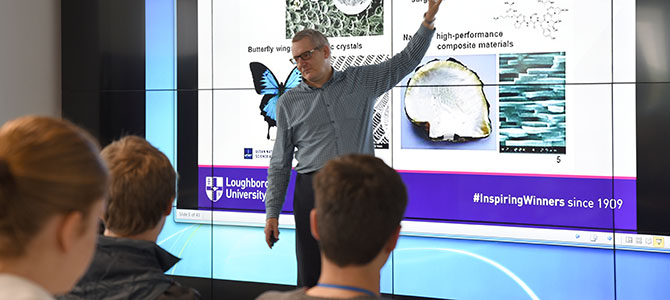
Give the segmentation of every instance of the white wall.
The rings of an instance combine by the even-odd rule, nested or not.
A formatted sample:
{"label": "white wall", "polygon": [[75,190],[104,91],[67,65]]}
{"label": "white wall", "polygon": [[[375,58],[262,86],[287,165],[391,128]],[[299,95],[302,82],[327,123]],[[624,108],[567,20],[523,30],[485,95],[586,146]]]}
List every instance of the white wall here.
{"label": "white wall", "polygon": [[60,0],[0,0],[0,125],[8,120],[27,114],[37,114],[57,117],[61,116],[61,34],[60,23],[61,17]]}

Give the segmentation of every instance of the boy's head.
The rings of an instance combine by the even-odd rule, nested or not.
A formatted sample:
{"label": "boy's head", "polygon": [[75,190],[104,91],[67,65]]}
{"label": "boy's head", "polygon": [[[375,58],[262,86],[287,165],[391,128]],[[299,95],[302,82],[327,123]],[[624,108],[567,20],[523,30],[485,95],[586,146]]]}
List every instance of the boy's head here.
{"label": "boy's head", "polygon": [[367,265],[384,250],[390,251],[394,246],[407,203],[407,193],[399,174],[385,164],[382,160],[368,155],[352,154],[336,158],[328,162],[316,175],[313,182],[315,194],[315,209],[314,216],[316,225],[312,225],[324,256],[330,261],[341,267],[352,265]]}
{"label": "boy's head", "polygon": [[164,154],[144,139],[136,136],[127,136],[114,142],[103,149],[101,155],[110,170],[110,184],[108,196],[108,206],[103,220],[107,229],[120,236],[128,237],[138,235],[155,228],[163,222],[165,216],[170,213],[176,190],[176,173],[169,160]]}

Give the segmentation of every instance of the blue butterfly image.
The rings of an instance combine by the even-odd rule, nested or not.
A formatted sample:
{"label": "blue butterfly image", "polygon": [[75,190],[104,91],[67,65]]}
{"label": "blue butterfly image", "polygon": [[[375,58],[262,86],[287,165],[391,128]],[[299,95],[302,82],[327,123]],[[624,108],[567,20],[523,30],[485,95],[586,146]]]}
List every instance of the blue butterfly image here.
{"label": "blue butterfly image", "polygon": [[279,97],[285,92],[301,83],[302,77],[300,72],[297,67],[292,70],[284,83],[279,82],[273,73],[264,64],[257,62],[251,62],[250,67],[256,92],[263,96],[259,107],[263,116],[268,125],[267,139],[270,139],[269,128],[276,126],[276,106]]}

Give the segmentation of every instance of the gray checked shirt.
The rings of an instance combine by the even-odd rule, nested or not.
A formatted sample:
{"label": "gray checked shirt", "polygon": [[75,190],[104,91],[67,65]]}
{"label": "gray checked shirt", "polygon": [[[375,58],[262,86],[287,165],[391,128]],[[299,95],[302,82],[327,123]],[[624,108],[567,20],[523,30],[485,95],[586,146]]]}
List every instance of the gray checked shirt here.
{"label": "gray checked shirt", "polygon": [[277,134],[268,171],[268,186],[265,203],[267,218],[277,218],[283,206],[289,181],[294,151],[297,161],[296,171],[300,173],[308,173],[319,170],[328,160],[337,156],[353,153],[374,154],[372,126],[372,116],[375,99],[396,85],[419,64],[429,46],[434,31],[427,28],[422,25],[410,41],[405,49],[388,60],[379,64],[366,66],[352,67],[342,71],[334,71],[331,79],[320,88],[310,86],[304,82],[282,95],[277,102]]}

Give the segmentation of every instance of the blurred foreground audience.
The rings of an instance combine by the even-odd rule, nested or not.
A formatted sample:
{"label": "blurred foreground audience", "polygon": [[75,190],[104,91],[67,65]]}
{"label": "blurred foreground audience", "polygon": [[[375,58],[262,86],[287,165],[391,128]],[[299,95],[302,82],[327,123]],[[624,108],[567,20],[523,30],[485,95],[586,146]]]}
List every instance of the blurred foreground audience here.
{"label": "blurred foreground audience", "polygon": [[0,129],[0,299],[54,299],[51,295],[69,292],[86,269],[94,253],[99,219],[103,214],[108,175],[108,171],[98,154],[99,146],[89,134],[69,122],[45,117],[27,116],[5,123]]}

